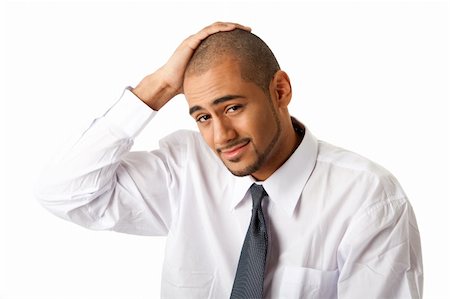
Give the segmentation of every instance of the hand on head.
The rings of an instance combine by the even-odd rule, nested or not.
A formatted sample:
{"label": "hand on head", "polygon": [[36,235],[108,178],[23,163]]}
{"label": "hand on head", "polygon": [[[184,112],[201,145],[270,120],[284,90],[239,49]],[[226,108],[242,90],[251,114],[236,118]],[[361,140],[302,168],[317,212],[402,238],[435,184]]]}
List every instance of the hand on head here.
{"label": "hand on head", "polygon": [[216,22],[206,27],[185,39],[177,48],[173,54],[163,66],[153,73],[145,77],[132,91],[138,97],[154,110],[158,110],[168,102],[173,97],[183,92],[183,81],[186,68],[195,50],[204,39],[213,34],[222,31],[230,31],[236,29],[251,31],[251,28],[236,23],[226,22]]}

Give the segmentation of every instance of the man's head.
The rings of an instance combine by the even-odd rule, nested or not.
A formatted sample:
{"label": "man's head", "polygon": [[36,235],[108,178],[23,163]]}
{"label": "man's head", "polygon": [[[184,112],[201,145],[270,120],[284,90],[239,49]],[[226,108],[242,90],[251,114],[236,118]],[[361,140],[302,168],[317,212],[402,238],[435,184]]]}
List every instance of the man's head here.
{"label": "man's head", "polygon": [[246,81],[253,82],[265,91],[268,91],[268,86],[273,76],[280,68],[276,58],[268,46],[257,36],[247,31],[237,29],[229,32],[220,32],[212,35],[207,38],[199,45],[189,63],[186,70],[185,76],[199,75],[203,73],[221,62],[226,57],[232,56],[239,62],[241,71],[241,78]]}
{"label": "man's head", "polygon": [[252,174],[256,179],[264,180],[269,176],[289,157],[296,142],[287,108],[292,95],[288,75],[280,70],[277,60],[264,42],[256,36],[244,30],[234,30],[227,32],[219,32],[208,37],[198,46],[185,71],[184,90],[190,109],[190,114],[197,122],[200,132],[209,146],[221,159],[227,168],[235,175],[242,176]]}

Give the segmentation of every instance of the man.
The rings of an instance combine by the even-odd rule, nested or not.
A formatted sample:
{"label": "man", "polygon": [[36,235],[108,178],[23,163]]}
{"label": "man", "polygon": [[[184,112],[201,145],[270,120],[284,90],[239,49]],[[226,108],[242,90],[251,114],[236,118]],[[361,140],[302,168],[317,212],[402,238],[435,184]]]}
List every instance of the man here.
{"label": "man", "polygon": [[[162,298],[390,298],[420,298],[422,293],[422,266],[419,234],[412,209],[400,185],[389,172],[364,158],[316,139],[308,129],[289,114],[288,107],[292,94],[289,78],[280,68],[270,49],[246,27],[236,24],[219,22],[209,26],[184,41],[165,65],[141,81],[136,88],[127,89],[119,101],[102,117],[96,120],[77,142],[50,167],[44,176],[37,195],[45,206],[59,216],[92,229],[105,229],[144,235],[167,235],[167,246],[162,279]],[[130,152],[133,140],[157,111],[176,95],[181,93],[185,95],[189,105],[189,112],[198,125],[199,132],[179,131],[163,139],[159,149],[149,152]]]}

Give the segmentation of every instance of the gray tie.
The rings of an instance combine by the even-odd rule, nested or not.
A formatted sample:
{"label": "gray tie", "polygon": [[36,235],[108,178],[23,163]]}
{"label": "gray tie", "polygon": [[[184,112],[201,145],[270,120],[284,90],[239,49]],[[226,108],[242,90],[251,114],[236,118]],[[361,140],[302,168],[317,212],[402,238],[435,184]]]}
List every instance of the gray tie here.
{"label": "gray tie", "polygon": [[252,214],[250,224],[243,244],[236,274],[231,295],[231,299],[236,299],[263,298],[263,293],[264,275],[268,243],[268,235],[261,203],[264,198],[268,196],[262,185],[253,184],[250,188],[253,204]]}

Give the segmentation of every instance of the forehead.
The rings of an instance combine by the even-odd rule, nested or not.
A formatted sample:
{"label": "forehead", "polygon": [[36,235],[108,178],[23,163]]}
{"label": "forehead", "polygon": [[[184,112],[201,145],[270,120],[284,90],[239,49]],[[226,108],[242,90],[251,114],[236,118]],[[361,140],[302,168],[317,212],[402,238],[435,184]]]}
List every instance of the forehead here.
{"label": "forehead", "polygon": [[194,84],[197,88],[197,83],[201,84],[201,81],[207,79],[220,81],[220,78],[226,77],[230,75],[236,76],[237,74],[240,78],[240,69],[238,60],[228,56],[222,56],[215,58],[214,57],[214,61],[210,61],[201,66],[194,70],[189,69],[185,74],[184,83],[184,90],[188,89]]}
{"label": "forehead", "polygon": [[239,62],[235,59],[229,58],[224,58],[224,60],[217,63],[212,66],[207,70],[199,74],[190,74],[185,77],[183,87],[184,93],[189,104],[190,105],[198,104],[201,101],[210,101],[228,94],[248,93],[251,89],[251,83],[242,79]]}

